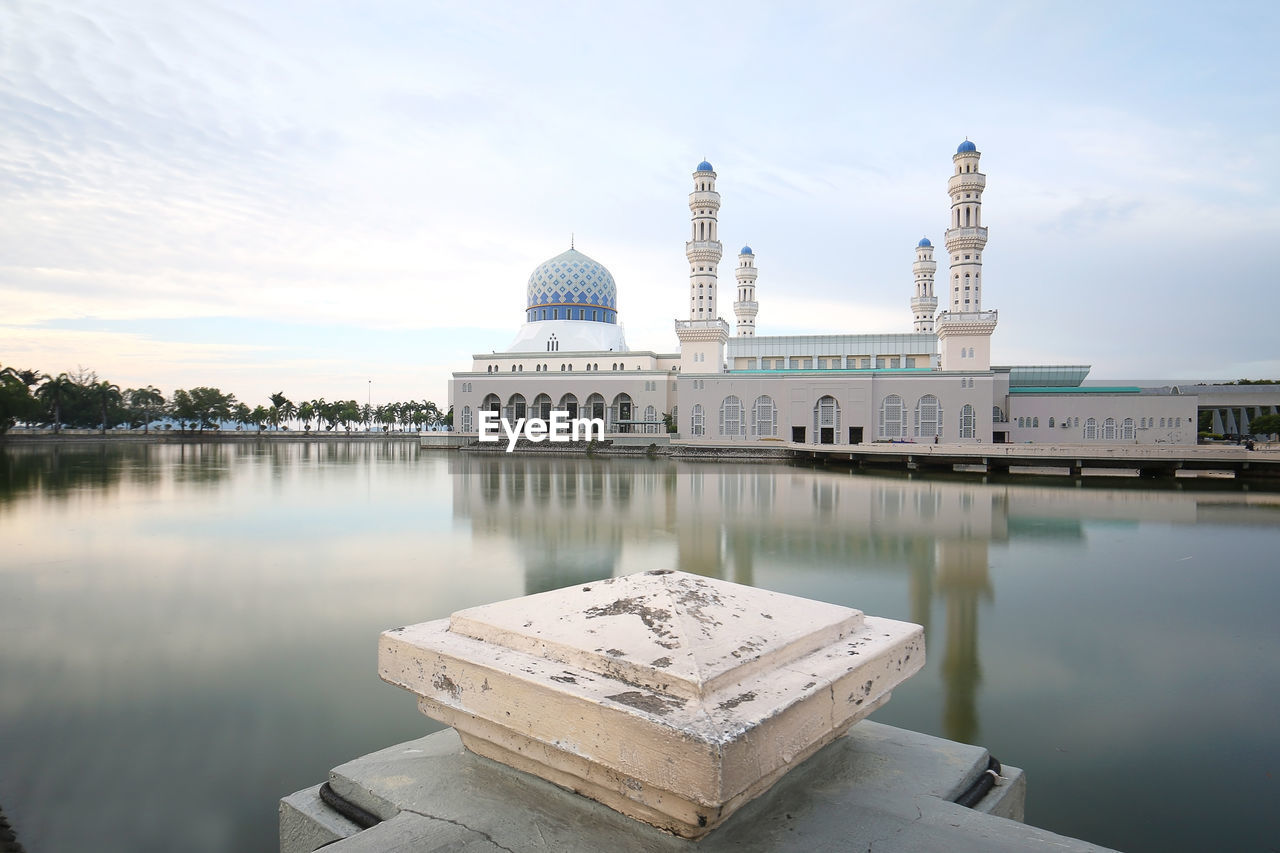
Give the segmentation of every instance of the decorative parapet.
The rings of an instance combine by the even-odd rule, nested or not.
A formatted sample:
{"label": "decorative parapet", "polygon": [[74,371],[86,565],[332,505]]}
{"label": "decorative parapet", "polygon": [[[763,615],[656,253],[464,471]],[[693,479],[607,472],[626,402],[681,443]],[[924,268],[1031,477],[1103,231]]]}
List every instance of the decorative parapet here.
{"label": "decorative parapet", "polygon": [[998,310],[974,312],[940,312],[935,318],[935,330],[939,338],[944,338],[949,334],[990,334],[994,332],[998,322]]}
{"label": "decorative parapet", "polygon": [[685,837],[699,838],[889,698],[889,691],[923,666],[925,654],[920,626],[867,616],[856,610],[678,572],[654,571],[505,601],[455,613],[451,618],[385,631],[379,642],[380,677],[417,694],[422,712],[455,728],[469,750],[586,795],[624,814]]}
{"label": "decorative parapet", "polygon": [[730,328],[727,322],[719,318],[709,320],[675,320],[675,330],[678,338],[681,342],[692,341],[718,341],[722,343],[726,342],[730,333]]}

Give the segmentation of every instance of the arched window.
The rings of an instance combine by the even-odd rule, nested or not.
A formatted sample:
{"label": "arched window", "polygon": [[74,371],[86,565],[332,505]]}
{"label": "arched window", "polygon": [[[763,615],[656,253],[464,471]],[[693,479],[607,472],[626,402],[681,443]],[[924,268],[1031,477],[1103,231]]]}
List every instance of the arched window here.
{"label": "arched window", "polygon": [[609,408],[609,420],[607,424],[607,431],[628,433],[633,431],[633,426],[630,422],[634,419],[632,398],[627,393],[619,393],[614,399]]}
{"label": "arched window", "polygon": [[645,422],[644,431],[651,434],[659,432],[660,425],[657,421],[657,413],[654,406],[650,405],[645,407],[643,418]]}
{"label": "arched window", "polygon": [[959,434],[961,439],[971,439],[976,437],[976,418],[974,408],[969,404],[965,404],[960,413],[960,425]]}
{"label": "arched window", "polygon": [[692,409],[691,422],[691,434],[694,436],[701,436],[705,435],[705,421],[702,404],[695,404]]}
{"label": "arched window", "polygon": [[777,411],[771,396],[763,395],[756,399],[753,405],[753,425],[752,434],[758,437],[777,437]]}
{"label": "arched window", "polygon": [[1054,428],[1055,424],[1055,418],[1051,416],[1048,420],[1048,427],[1050,428]]}
{"label": "arched window", "polygon": [[605,402],[603,396],[597,393],[593,393],[587,398],[585,402],[582,416],[589,418],[603,420],[605,416]]}
{"label": "arched window", "polygon": [[473,430],[472,411],[471,406],[464,406],[462,410],[461,419],[461,432],[465,433],[469,433]]}
{"label": "arched window", "polygon": [[509,399],[507,405],[504,410],[503,415],[511,424],[515,424],[517,420],[527,417],[527,407],[526,400],[523,395],[518,393],[512,395]]}
{"label": "arched window", "polygon": [[1123,421],[1122,428],[1122,440],[1133,440],[1135,437],[1135,424],[1133,418],[1127,418]]}
{"label": "arched window", "polygon": [[[840,428],[840,411],[838,403],[832,396],[826,395],[819,399],[814,408],[814,439],[819,443],[838,443]],[[824,433],[825,429],[830,429],[831,442],[824,441]]]}
{"label": "arched window", "polygon": [[578,402],[576,396],[571,393],[567,393],[561,398],[557,407],[558,410],[568,412],[569,419],[576,419],[578,416]]}
{"label": "arched window", "polygon": [[489,394],[484,399],[481,405],[481,410],[494,412],[496,413],[500,412],[501,408],[500,398],[495,394]]}
{"label": "arched window", "polygon": [[1025,418],[1020,416],[1017,420],[1017,425],[1019,429],[1025,428]]}
{"label": "arched window", "polygon": [[993,406],[993,422],[1000,423],[1007,422],[1003,410],[998,406]]}
{"label": "arched window", "polygon": [[919,399],[915,408],[914,433],[916,438],[933,438],[941,434],[942,413],[938,398],[928,393]]}
{"label": "arched window", "polygon": [[732,438],[746,437],[746,426],[743,414],[741,400],[735,395],[730,395],[723,400],[720,407],[720,435]]}
{"label": "arched window", "polygon": [[897,394],[890,394],[882,401],[879,413],[880,436],[884,438],[896,439],[905,437],[903,418],[903,401]]}
{"label": "arched window", "polygon": [[1039,421],[1038,416],[1032,418],[1032,425],[1031,423],[1032,428],[1039,428]]}
{"label": "arched window", "polygon": [[543,393],[536,396],[532,408],[532,413],[534,417],[538,417],[545,421],[549,420],[551,416],[552,402],[548,394]]}
{"label": "arched window", "polygon": [[1091,417],[1085,420],[1083,436],[1085,440],[1096,440],[1098,436],[1097,421]]}
{"label": "arched window", "polygon": [[1109,441],[1113,441],[1117,439],[1117,425],[1114,418],[1109,417],[1104,420],[1103,427],[1103,440]]}

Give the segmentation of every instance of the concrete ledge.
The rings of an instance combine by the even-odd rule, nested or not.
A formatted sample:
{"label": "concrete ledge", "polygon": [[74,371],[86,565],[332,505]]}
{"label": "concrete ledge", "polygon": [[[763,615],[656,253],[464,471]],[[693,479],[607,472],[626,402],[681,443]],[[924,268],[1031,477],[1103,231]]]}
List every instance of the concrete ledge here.
{"label": "concrete ledge", "polygon": [[281,851],[312,851],[335,841],[349,837],[360,831],[360,827],[330,809],[321,799],[319,794],[320,784],[293,794],[281,800],[279,808],[279,838]]}
{"label": "concrete ledge", "polygon": [[[794,853],[818,851],[945,851],[957,853],[1013,853],[1026,850],[1099,851],[1103,848],[1025,825],[998,815],[1021,815],[1025,786],[1022,770],[1005,766],[1004,780],[971,810],[949,801],[970,786],[988,766],[986,750],[863,720],[780,780],[773,788],[732,815],[721,827],[694,843],[633,820],[596,802],[466,750],[455,731],[447,730],[376,752],[335,768],[330,779],[342,779],[342,794],[389,818],[364,832],[353,831],[325,847],[326,853],[371,853],[375,851],[499,850],[522,851],[650,851],[660,853],[748,850]],[[318,848],[295,826],[286,838],[282,803],[281,853],[309,853]],[[307,819],[312,812],[294,809],[289,819]]]}

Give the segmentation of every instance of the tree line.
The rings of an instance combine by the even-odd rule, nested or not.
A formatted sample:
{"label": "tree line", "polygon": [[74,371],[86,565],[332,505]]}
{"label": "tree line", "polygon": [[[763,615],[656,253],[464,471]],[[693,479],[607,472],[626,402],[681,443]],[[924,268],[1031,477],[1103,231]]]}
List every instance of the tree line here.
{"label": "tree line", "polygon": [[433,401],[409,401],[375,406],[351,400],[327,401],[323,398],[295,403],[279,392],[270,395],[267,403],[251,406],[216,388],[204,386],[175,390],[168,398],[155,386],[124,389],[82,368],[73,373],[47,374],[36,371],[0,366],[0,435],[20,423],[52,428],[56,433],[65,427],[106,430],[123,426],[148,432],[160,421],[167,429],[176,424],[180,430],[215,430],[230,426],[241,429],[292,429],[333,431],[361,426],[366,429],[446,429],[452,427],[452,411],[442,412]]}

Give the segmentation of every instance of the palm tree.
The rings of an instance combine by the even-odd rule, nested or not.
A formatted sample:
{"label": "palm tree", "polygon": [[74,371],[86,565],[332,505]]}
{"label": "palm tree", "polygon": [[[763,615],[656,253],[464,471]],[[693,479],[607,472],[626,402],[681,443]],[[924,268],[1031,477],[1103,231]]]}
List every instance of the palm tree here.
{"label": "palm tree", "polygon": [[298,408],[296,415],[299,420],[303,423],[305,430],[309,432],[311,420],[315,417],[315,412],[311,401],[304,401]]}
{"label": "palm tree", "polygon": [[158,413],[165,401],[162,393],[152,385],[139,389],[130,389],[125,393],[130,406],[140,414],[144,427],[144,434],[149,433],[149,424],[153,418],[153,412]]}
{"label": "palm tree", "polygon": [[265,424],[271,419],[270,410],[263,406],[259,405],[250,413],[250,422],[258,427],[259,433],[261,433]]}
{"label": "palm tree", "polygon": [[108,424],[108,410],[113,406],[117,406],[123,401],[123,395],[119,386],[106,380],[103,380],[87,386],[88,397],[92,400],[99,412],[101,433],[105,434]]}
{"label": "palm tree", "polygon": [[298,406],[286,399],[278,405],[281,417],[286,423],[295,418],[298,412]]}
{"label": "palm tree", "polygon": [[37,391],[37,395],[47,406],[51,415],[55,434],[60,432],[62,424],[62,407],[64,402],[74,391],[77,386],[67,373],[63,372],[54,377],[46,376],[43,383]]}

